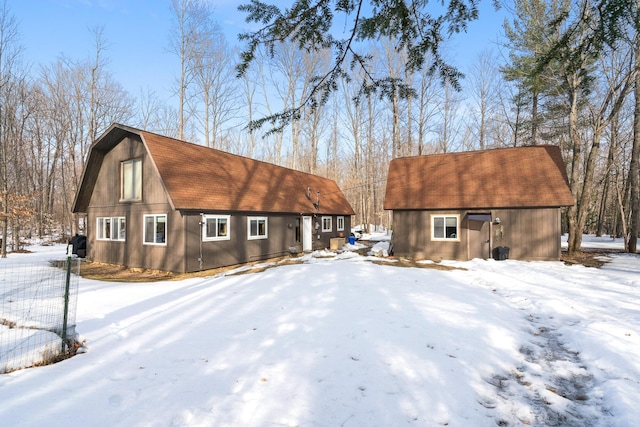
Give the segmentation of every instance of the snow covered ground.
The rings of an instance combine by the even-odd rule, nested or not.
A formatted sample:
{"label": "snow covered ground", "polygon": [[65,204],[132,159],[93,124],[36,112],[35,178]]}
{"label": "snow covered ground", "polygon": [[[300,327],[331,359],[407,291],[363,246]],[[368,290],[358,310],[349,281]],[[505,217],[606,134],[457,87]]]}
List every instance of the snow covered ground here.
{"label": "snow covered ground", "polygon": [[[304,257],[304,264],[273,267],[259,273],[156,283],[111,283],[81,279],[76,330],[86,342],[86,352],[58,364],[0,375],[0,419],[3,426],[266,426],[487,426],[506,425],[633,426],[640,417],[640,256],[614,253],[600,270],[555,262],[482,261],[441,263],[461,270],[444,271],[373,264],[369,258],[346,252]],[[64,247],[32,247],[33,254],[10,254],[8,261],[64,257]],[[622,248],[622,241],[585,236],[585,246]]]}

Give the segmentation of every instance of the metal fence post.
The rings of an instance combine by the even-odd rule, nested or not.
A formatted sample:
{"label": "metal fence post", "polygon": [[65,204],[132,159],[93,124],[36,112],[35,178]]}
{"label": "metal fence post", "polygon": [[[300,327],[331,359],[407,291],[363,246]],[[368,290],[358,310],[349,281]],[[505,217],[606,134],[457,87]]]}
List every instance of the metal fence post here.
{"label": "metal fence post", "polygon": [[69,301],[70,285],[71,269],[71,265],[72,257],[68,255],[67,259],[66,272],[66,278],[64,300],[64,316],[62,328],[62,353],[64,354],[66,350],[67,340],[67,325],[68,319]]}

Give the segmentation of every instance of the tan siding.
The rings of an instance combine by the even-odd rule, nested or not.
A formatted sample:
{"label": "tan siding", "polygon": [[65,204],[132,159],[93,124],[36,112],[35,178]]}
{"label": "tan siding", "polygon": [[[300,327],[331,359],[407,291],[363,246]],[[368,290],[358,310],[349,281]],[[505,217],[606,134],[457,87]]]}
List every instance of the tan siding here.
{"label": "tan siding", "polygon": [[[165,193],[164,189],[150,158],[141,142],[132,138],[126,138],[106,154],[102,163],[90,202],[91,207],[110,207],[138,204],[168,203],[168,199]],[[143,164],[143,183],[142,200],[133,202],[120,202],[120,162],[141,157]]]}
{"label": "tan siding", "polygon": [[553,208],[542,209],[494,210],[494,217],[500,217],[504,232],[504,240],[500,242],[494,239],[493,246],[506,246],[510,248],[510,258],[526,260],[555,260],[559,259],[561,249],[560,244],[560,216],[559,209]]}
{"label": "tan siding", "polygon": [[460,214],[460,211],[419,211],[393,211],[393,241],[395,254],[399,256],[406,256],[421,259],[432,259],[436,260],[447,259],[467,259],[468,255],[467,236],[467,231],[464,227],[463,215],[460,216],[460,224],[459,228],[460,236],[459,241],[451,242],[431,241],[431,214],[439,214]]}
{"label": "tan siding", "polygon": [[[393,240],[395,255],[413,257],[420,259],[456,259],[463,260],[469,258],[469,239],[467,211],[393,211]],[[502,246],[509,247],[509,258],[523,260],[559,260],[561,248],[560,211],[556,207],[547,209],[526,209],[496,210],[492,211],[492,219],[500,218],[500,226],[492,222],[490,230],[491,248]],[[431,241],[430,218],[431,214],[461,214],[460,242]],[[503,231],[501,236],[498,232],[501,227]]]}

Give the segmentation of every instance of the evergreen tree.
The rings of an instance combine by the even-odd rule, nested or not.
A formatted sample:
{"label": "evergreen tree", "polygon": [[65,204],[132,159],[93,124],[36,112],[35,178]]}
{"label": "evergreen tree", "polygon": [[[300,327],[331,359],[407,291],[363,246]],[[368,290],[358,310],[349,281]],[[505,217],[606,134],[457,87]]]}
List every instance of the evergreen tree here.
{"label": "evergreen tree", "polygon": [[529,112],[528,118],[523,119],[519,125],[520,130],[527,129],[527,135],[517,135],[516,145],[535,145],[541,141],[540,128],[543,122],[541,103],[544,95],[550,91],[555,81],[549,77],[552,73],[553,64],[549,63],[546,67],[540,69],[540,61],[544,53],[548,51],[553,42],[554,34],[550,33],[554,20],[565,10],[569,7],[570,0],[519,0],[514,3],[514,18],[512,22],[506,21],[503,26],[508,42],[507,46],[510,51],[509,55],[510,63],[501,69],[506,80],[517,82],[519,89],[517,102],[521,106],[526,105]]}
{"label": "evergreen tree", "polygon": [[455,88],[459,88],[460,72],[444,60],[441,51],[442,42],[453,34],[465,31],[469,22],[478,18],[478,0],[449,0],[442,3],[417,0],[293,0],[290,7],[284,8],[258,0],[251,0],[248,4],[241,5],[238,9],[247,13],[246,22],[263,25],[259,30],[239,35],[247,44],[238,67],[238,73],[241,77],[255,58],[259,48],[263,46],[273,55],[277,44],[287,41],[293,42],[301,49],[308,51],[331,50],[333,57],[333,65],[327,72],[315,76],[313,90],[295,106],[251,123],[249,127],[254,128],[268,122],[276,129],[281,129],[293,120],[299,119],[304,108],[308,106],[314,108],[327,102],[331,92],[338,89],[340,80],[362,70],[365,77],[360,88],[360,95],[369,95],[377,93],[383,96],[415,96],[415,90],[400,77],[374,75],[371,68],[371,59],[361,41],[377,40],[383,37],[398,40],[395,48],[398,52],[406,51],[406,68],[409,73],[426,68],[438,74],[444,81]]}

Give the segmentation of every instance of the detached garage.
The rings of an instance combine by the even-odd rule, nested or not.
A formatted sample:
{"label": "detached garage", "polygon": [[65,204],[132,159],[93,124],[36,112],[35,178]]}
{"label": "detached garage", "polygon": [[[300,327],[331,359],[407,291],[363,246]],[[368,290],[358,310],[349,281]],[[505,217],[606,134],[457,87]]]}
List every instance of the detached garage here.
{"label": "detached garage", "polygon": [[466,260],[477,258],[532,260],[559,260],[561,251],[561,208],[576,203],[569,189],[565,167],[559,147],[546,145],[398,158],[391,161],[389,169],[384,208],[393,211],[393,247],[395,255],[423,259],[447,259]]}

